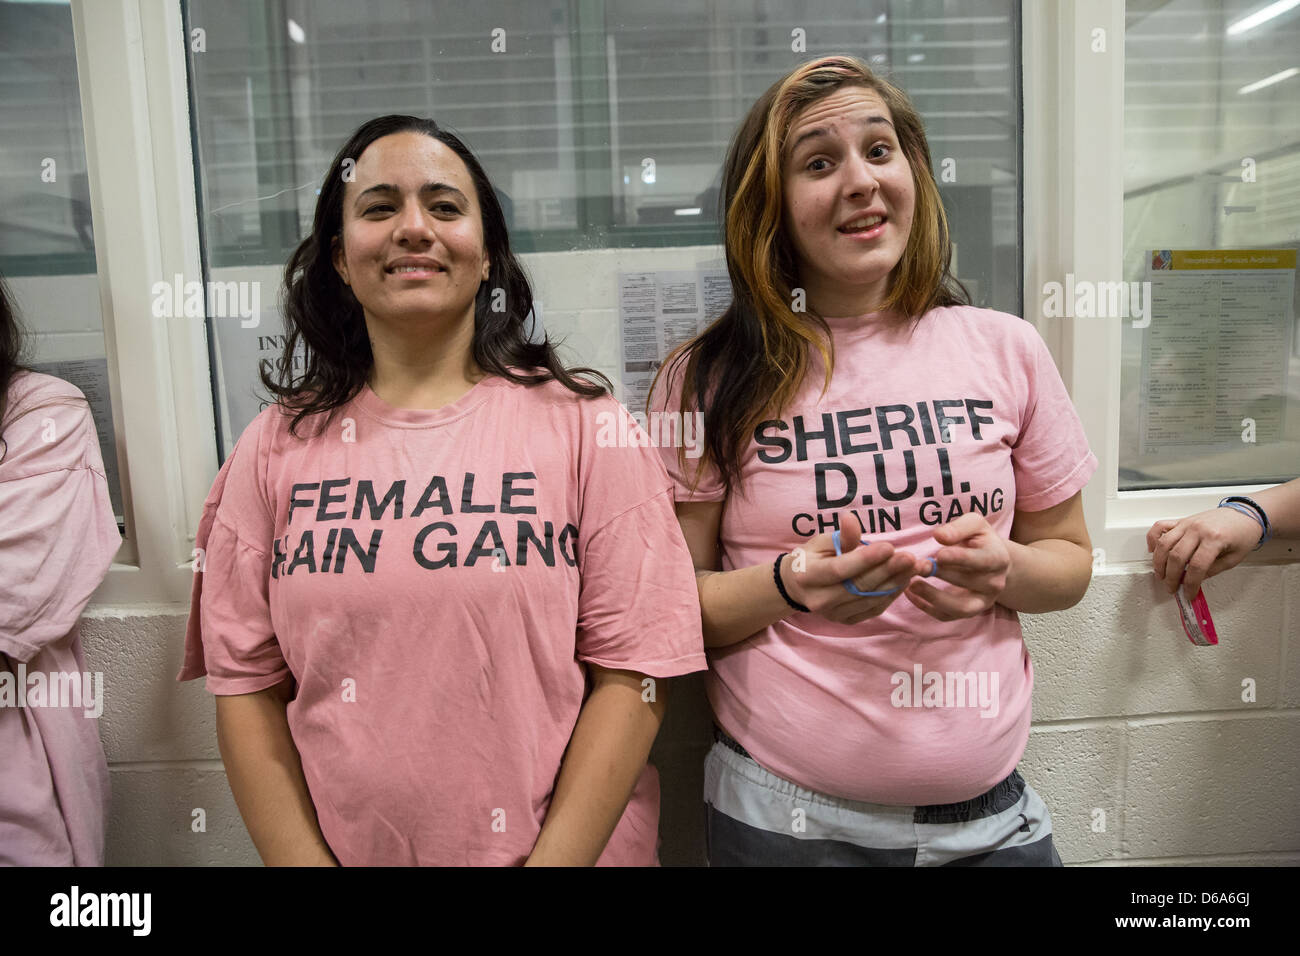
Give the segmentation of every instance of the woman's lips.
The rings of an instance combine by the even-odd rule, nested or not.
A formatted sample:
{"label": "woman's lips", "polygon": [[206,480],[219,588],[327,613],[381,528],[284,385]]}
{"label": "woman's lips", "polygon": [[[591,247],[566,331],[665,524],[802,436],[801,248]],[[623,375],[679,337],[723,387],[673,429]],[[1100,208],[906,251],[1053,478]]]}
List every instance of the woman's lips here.
{"label": "woman's lips", "polygon": [[875,239],[880,236],[888,223],[888,219],[883,219],[875,225],[865,229],[854,231],[848,231],[842,228],[836,229],[838,233],[850,239],[867,240]]}
{"label": "woman's lips", "polygon": [[432,277],[441,274],[445,271],[431,267],[412,270],[408,269],[390,271],[388,275],[398,279],[423,279]]}

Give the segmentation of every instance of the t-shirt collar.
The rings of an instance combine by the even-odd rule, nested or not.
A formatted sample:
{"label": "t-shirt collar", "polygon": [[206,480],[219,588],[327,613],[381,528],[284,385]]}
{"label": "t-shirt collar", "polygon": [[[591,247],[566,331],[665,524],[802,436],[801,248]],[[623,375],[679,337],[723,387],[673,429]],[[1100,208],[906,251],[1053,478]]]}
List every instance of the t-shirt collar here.
{"label": "t-shirt collar", "polygon": [[495,389],[507,384],[507,380],[497,375],[487,374],[464,394],[452,402],[435,409],[410,409],[393,406],[381,398],[366,383],[352,402],[365,413],[387,424],[399,427],[426,427],[443,425],[457,420],[471,413],[491,397]]}

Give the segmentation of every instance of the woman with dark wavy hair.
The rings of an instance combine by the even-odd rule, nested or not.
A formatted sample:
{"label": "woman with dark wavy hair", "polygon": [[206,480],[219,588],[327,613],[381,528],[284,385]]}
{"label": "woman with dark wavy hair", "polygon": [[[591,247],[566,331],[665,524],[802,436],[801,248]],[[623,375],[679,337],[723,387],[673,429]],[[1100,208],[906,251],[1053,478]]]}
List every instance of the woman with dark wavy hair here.
{"label": "woman with dark wavy hair", "polygon": [[637,425],[601,385],[563,367],[549,341],[530,342],[524,331],[533,296],[512,252],[500,205],[479,162],[459,139],[430,120],[388,115],[363,124],[337,153],[323,182],[312,229],[285,269],[287,342],[278,376],[262,373],[277,401],[253,420],[218,475],[204,510],[182,680],[204,675],[217,700],[218,736],[229,782],[254,843],[267,864],[656,864],[659,784],[647,755],[663,716],[663,678],[703,667],[697,596],[665,469],[648,446],[612,447],[601,436]]}
{"label": "woman with dark wavy hair", "polygon": [[905,94],[854,57],[832,56],[804,63],[774,84],[747,113],[726,159],[723,186],[726,253],[734,301],[712,326],[669,358],[651,398],[656,407],[703,413],[706,451],[692,466],[671,448],[660,450],[675,482],[678,515],[696,566],[710,667],[705,684],[718,728],[705,770],[710,862],[716,864],[1059,865],[1046,806],[1016,770],[1028,738],[1033,673],[1016,613],[1062,609],[1079,602],[1091,578],[1091,551],[1079,492],[1098,465],[1052,360],[1033,326],[1011,315],[971,307],[950,270],[951,245],[921,119]]}
{"label": "woman with dark wavy hair", "polygon": [[101,584],[121,543],[91,410],[80,389],[61,379],[35,371],[23,363],[24,339],[10,294],[0,278],[0,865],[49,866],[102,866],[110,780],[96,720],[102,711],[102,683],[86,671],[78,620],[97,587]]}

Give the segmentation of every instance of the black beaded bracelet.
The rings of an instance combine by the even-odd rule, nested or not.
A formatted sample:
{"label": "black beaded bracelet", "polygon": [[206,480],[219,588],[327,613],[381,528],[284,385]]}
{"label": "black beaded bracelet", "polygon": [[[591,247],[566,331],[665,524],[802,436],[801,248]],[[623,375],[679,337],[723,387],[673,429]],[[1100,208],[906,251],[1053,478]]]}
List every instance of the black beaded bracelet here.
{"label": "black beaded bracelet", "polygon": [[809,608],[791,599],[786,590],[783,584],[780,573],[780,566],[782,558],[788,553],[782,553],[777,556],[773,566],[773,572],[774,578],[778,591],[789,606],[803,613],[809,613]]}
{"label": "black beaded bracelet", "polygon": [[1261,526],[1262,532],[1258,543],[1254,550],[1258,550],[1272,538],[1272,528],[1268,518],[1262,507],[1251,498],[1244,496],[1227,496],[1220,501],[1219,507],[1228,507],[1255,518]]}

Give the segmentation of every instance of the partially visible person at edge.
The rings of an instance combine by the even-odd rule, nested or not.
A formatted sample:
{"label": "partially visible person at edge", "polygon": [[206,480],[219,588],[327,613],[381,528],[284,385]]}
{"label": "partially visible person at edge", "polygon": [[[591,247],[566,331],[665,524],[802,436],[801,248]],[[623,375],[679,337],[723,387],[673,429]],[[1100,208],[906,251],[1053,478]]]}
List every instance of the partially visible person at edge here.
{"label": "partially visible person at edge", "polygon": [[[338,151],[323,182],[311,232],[292,256],[285,271],[287,341],[279,379],[262,374],[276,401],[250,423],[212,485],[198,533],[201,567],[195,578],[182,680],[204,675],[217,703],[218,738],[233,794],[255,845],[267,865],[657,864],[658,777],[646,759],[665,712],[664,678],[704,668],[697,593],[664,467],[649,447],[613,447],[600,436],[638,427],[605,387],[561,365],[550,342],[531,343],[524,332],[533,294],[510,245],[498,199],[482,167],[462,141],[430,120],[392,114],[364,123]],[[299,345],[306,363],[300,378],[292,370]]]}
{"label": "partially visible person at edge", "polygon": [[1180,519],[1163,519],[1154,523],[1147,533],[1148,552],[1153,554],[1153,571],[1172,595],[1182,583],[1185,595],[1194,599],[1205,580],[1237,566],[1246,556],[1272,538],[1293,539],[1300,537],[1300,478],[1246,496],[1226,496],[1217,507]]}
{"label": "partially visible person at edge", "polygon": [[110,791],[107,765],[98,730],[104,684],[87,670],[78,619],[108,571],[121,542],[90,406],[76,385],[23,365],[25,342],[11,294],[0,279],[0,866],[102,866]]}
{"label": "partially visible person at edge", "polygon": [[676,487],[677,514],[695,562],[710,669],[705,682],[718,730],[705,767],[709,855],[712,864],[1059,865],[1048,808],[1016,770],[1030,733],[1033,670],[1016,612],[1042,613],[1074,606],[1091,582],[1091,548],[1079,494],[1098,465],[1053,361],[1035,327],[1015,316],[971,306],[949,270],[951,244],[921,119],[904,93],[851,56],[832,56],[802,64],[766,90],[743,121],[726,158],[723,191],[726,253],[734,300],[712,327],[671,355],[653,386],[651,408],[703,413],[705,452],[691,467],[675,448],[660,449]]}

